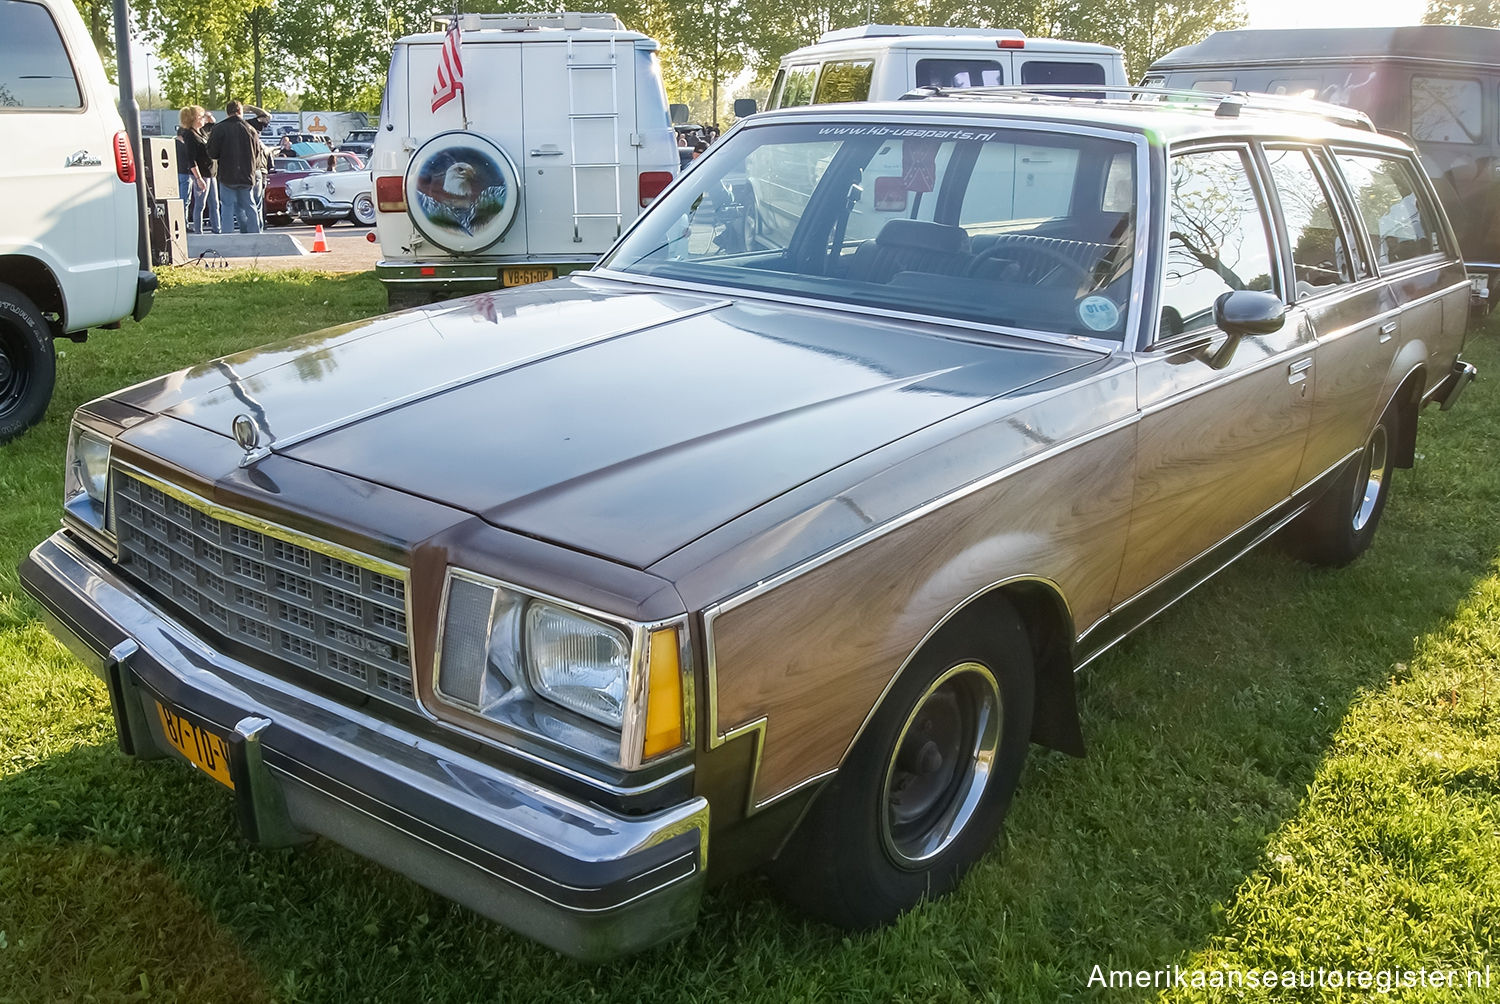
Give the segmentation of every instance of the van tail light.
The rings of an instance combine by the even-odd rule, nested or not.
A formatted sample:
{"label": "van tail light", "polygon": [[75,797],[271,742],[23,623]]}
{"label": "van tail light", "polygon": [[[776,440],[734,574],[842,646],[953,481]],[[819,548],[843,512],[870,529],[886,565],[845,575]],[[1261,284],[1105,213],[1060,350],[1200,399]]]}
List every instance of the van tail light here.
{"label": "van tail light", "polygon": [[1016,38],[1003,38],[996,41],[997,47],[1001,49],[1024,49],[1025,45],[1025,40]]}
{"label": "van tail light", "polygon": [[375,181],[375,193],[378,210],[385,212],[404,212],[407,208],[404,192],[404,178],[398,175],[377,177]]}
{"label": "van tail light", "polygon": [[134,184],[136,180],[136,163],[127,133],[119,130],[114,137],[114,150],[117,174],[121,181],[128,184]]}
{"label": "van tail light", "polygon": [[670,171],[654,171],[652,172],[642,172],[639,176],[639,203],[641,207],[645,207],[671,183],[674,176]]}

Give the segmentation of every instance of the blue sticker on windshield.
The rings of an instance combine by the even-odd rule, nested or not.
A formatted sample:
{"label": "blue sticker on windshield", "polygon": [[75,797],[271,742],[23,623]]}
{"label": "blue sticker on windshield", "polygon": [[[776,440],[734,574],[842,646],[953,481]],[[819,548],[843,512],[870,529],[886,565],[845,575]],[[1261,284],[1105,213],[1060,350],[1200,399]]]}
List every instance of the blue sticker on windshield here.
{"label": "blue sticker on windshield", "polygon": [[1079,303],[1078,310],[1080,318],[1086,326],[1095,331],[1109,331],[1116,327],[1120,319],[1120,312],[1115,303],[1103,296],[1092,295],[1085,298]]}

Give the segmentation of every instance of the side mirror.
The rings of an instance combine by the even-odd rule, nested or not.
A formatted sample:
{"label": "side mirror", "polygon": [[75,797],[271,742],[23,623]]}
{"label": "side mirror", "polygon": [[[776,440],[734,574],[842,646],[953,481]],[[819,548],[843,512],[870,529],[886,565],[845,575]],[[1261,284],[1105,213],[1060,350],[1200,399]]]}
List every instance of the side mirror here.
{"label": "side mirror", "polygon": [[1281,329],[1285,321],[1286,306],[1279,297],[1268,292],[1252,290],[1236,290],[1219,295],[1214,305],[1214,321],[1217,326],[1232,335],[1240,336],[1273,333]]}
{"label": "side mirror", "polygon": [[680,104],[674,103],[669,105],[670,122],[674,125],[687,124],[689,113],[689,106],[685,104]]}
{"label": "side mirror", "polygon": [[1270,334],[1281,329],[1285,321],[1286,307],[1279,297],[1267,292],[1252,290],[1235,290],[1219,295],[1214,306],[1214,320],[1216,325],[1228,335],[1227,339],[1208,362],[1213,369],[1220,369],[1228,365],[1241,339],[1248,335]]}
{"label": "side mirror", "polygon": [[748,117],[756,114],[758,110],[757,101],[753,98],[736,99],[733,103],[733,113],[736,119]]}

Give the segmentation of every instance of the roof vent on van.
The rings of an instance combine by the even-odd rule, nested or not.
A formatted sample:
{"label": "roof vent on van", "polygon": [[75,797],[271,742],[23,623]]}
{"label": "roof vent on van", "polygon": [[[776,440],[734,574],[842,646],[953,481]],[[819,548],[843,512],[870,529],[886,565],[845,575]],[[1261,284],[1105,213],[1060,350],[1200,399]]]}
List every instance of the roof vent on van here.
{"label": "roof vent on van", "polygon": [[926,35],[942,36],[1002,37],[1022,39],[1026,37],[1023,32],[1013,29],[998,29],[955,27],[865,24],[858,26],[826,32],[819,37],[819,43],[854,39]]}

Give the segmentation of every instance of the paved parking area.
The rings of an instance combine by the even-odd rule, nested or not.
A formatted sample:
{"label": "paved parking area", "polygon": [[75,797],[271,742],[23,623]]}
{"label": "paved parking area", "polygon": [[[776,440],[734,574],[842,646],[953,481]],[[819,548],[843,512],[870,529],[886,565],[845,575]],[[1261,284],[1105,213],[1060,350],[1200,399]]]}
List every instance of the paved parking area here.
{"label": "paved parking area", "polygon": [[[380,256],[379,244],[366,238],[374,233],[374,228],[341,222],[334,225],[324,225],[325,238],[329,249],[327,253],[219,259],[213,264],[229,268],[252,268],[262,270],[279,270],[302,269],[335,272],[352,272],[372,270]],[[315,227],[296,225],[267,228],[270,233],[289,234],[308,251],[312,251],[315,240]],[[191,267],[198,267],[195,261]]]}

